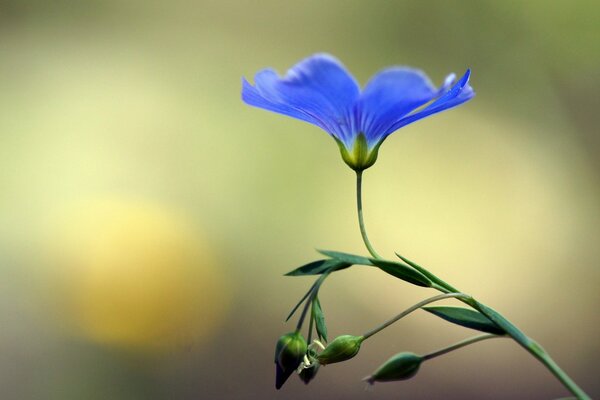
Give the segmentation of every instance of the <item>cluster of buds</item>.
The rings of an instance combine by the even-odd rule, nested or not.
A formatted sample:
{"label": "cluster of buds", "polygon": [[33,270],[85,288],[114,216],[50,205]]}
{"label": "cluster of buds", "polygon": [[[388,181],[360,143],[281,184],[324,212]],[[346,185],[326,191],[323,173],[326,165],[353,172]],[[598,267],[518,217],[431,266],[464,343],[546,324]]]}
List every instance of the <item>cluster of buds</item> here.
{"label": "cluster of buds", "polygon": [[[309,347],[300,332],[293,332],[282,336],[277,342],[275,355],[276,373],[276,388],[280,389],[294,371],[297,371],[302,381],[307,384],[315,377],[320,365],[326,365],[346,361],[357,355],[365,336],[342,335],[336,338],[325,347],[317,339]],[[424,358],[416,354],[408,352],[403,352],[395,355],[385,362],[372,374],[363,380],[369,383],[396,381],[410,379],[417,373]],[[321,352],[317,353],[315,348],[322,348]]]}
{"label": "cluster of buds", "polygon": [[[359,352],[361,344],[364,339],[364,336],[343,335],[336,338],[327,346],[323,346],[319,341],[315,340],[314,343],[308,346],[303,336],[298,332],[292,332],[280,337],[276,345],[275,355],[276,373],[276,388],[280,389],[294,371],[297,371],[302,381],[307,384],[315,377],[320,365],[324,365],[341,362],[351,359]],[[318,354],[315,348],[320,348],[322,351]]]}

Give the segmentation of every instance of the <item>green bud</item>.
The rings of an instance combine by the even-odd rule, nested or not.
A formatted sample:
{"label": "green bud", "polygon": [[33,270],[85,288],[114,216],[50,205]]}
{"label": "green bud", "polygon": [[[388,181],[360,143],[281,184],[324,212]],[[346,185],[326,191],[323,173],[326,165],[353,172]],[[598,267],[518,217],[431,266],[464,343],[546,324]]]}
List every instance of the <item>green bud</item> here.
{"label": "green bud", "polygon": [[403,352],[395,355],[388,360],[375,371],[372,375],[363,379],[372,385],[376,382],[382,382],[404,380],[409,379],[416,375],[416,374],[424,358],[416,354],[408,352]]}
{"label": "green bud", "polygon": [[343,335],[334,339],[317,357],[318,362],[323,365],[345,361],[354,357],[359,352],[361,344],[365,337],[361,336]]}
{"label": "green bud", "polygon": [[336,139],[338,145],[344,162],[351,168],[356,171],[362,171],[372,166],[376,162],[379,148],[382,142],[377,143],[373,148],[369,149],[366,137],[361,133],[356,138],[351,149],[348,149],[344,143]]}
{"label": "green bud", "polygon": [[307,344],[302,335],[298,332],[292,332],[280,337],[277,343],[275,351],[276,377],[276,389],[280,389],[292,373],[295,371],[302,361],[307,351]]}

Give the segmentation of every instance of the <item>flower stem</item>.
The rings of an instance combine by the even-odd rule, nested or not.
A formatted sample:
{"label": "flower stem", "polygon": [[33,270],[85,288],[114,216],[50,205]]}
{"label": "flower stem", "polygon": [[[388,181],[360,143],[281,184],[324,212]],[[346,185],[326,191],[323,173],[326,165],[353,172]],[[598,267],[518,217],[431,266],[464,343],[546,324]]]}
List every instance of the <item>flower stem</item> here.
{"label": "flower stem", "polygon": [[307,297],[303,310],[297,324],[296,330],[297,332],[301,330],[303,324],[309,308],[311,306],[312,302],[317,295],[321,285],[327,277],[334,269],[330,269],[319,277],[313,285],[312,290],[308,292],[311,293]]}
{"label": "flower stem", "polygon": [[[470,296],[462,296],[456,298],[470,306],[490,319],[506,332],[509,336],[536,358],[579,400],[592,400],[559,366],[542,347],[533,340],[528,337],[520,330],[503,316]],[[359,223],[362,237],[366,247],[371,255],[375,258],[382,259],[373,248],[368,238],[365,227],[362,210],[362,171],[357,171],[357,203]],[[434,288],[446,294],[456,293],[460,293],[461,291],[447,283],[426,269],[399,255],[407,263],[435,283]],[[374,331],[369,332],[365,337],[375,334],[403,316],[400,316],[387,322],[379,328]]]}
{"label": "flower stem", "polygon": [[440,295],[434,296],[424,300],[412,306],[386,322],[372,330],[364,334],[363,337],[365,340],[372,336],[391,325],[402,318],[411,313],[430,303],[438,301],[449,298],[453,298],[470,297],[462,293],[446,293]]}
{"label": "flower stem", "polygon": [[[539,344],[527,336],[513,324],[499,313],[472,297],[457,297],[457,299],[470,306],[480,312],[506,331],[509,336],[537,359],[578,399],[583,400],[590,400],[590,397],[571,379]],[[453,292],[456,289],[449,285],[445,287],[435,287],[444,293],[449,291],[448,287],[452,288]],[[431,275],[436,277],[425,269],[420,267]]]}
{"label": "flower stem", "polygon": [[469,338],[454,344],[423,356],[423,360],[428,360],[445,354],[463,347],[483,340],[495,338],[501,338],[506,336],[501,336],[493,334],[483,334],[485,335],[480,335]]}
{"label": "flower stem", "polygon": [[375,251],[368,238],[364,222],[362,207],[362,171],[356,171],[357,178],[356,185],[357,207],[359,223],[360,230],[364,244],[369,252],[374,258],[379,259],[383,258]]}
{"label": "flower stem", "polygon": [[559,366],[548,354],[542,350],[541,352],[537,357],[561,382],[567,388],[575,395],[577,399],[584,400],[591,400],[591,398],[569,377]]}
{"label": "flower stem", "polygon": [[309,345],[312,341],[313,327],[314,321],[312,317],[309,320],[309,325],[307,339],[307,343],[309,343]]}

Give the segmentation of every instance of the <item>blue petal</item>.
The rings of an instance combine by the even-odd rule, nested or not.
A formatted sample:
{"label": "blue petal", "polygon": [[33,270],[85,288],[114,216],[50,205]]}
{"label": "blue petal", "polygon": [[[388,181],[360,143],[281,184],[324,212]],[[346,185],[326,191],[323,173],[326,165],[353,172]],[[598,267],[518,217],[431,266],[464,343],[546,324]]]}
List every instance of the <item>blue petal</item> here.
{"label": "blue petal", "polygon": [[246,103],[250,105],[289,116],[312,123],[319,126],[319,121],[301,111],[297,110],[285,105],[274,103],[261,95],[257,88],[253,87],[247,80],[243,78],[242,83],[242,100]]}
{"label": "blue petal", "polygon": [[453,86],[433,102],[423,109],[413,113],[396,121],[385,133],[384,138],[398,129],[406,125],[431,115],[457,106],[473,98],[475,94],[473,90],[468,83],[471,72],[469,68],[461,79]]}
{"label": "blue petal", "polygon": [[366,136],[370,147],[379,142],[394,123],[407,114],[437,97],[439,92],[424,73],[418,70],[405,67],[393,67],[379,72],[369,81],[364,90],[357,105],[360,129]]}
{"label": "blue petal", "polygon": [[352,141],[356,126],[353,110],[353,105],[359,95],[359,87],[354,79],[337,59],[327,54],[317,54],[302,61],[289,70],[284,77],[280,77],[271,69],[263,70],[256,74],[254,87],[244,81],[242,93],[242,99],[248,104],[297,118],[319,126],[348,145]]}

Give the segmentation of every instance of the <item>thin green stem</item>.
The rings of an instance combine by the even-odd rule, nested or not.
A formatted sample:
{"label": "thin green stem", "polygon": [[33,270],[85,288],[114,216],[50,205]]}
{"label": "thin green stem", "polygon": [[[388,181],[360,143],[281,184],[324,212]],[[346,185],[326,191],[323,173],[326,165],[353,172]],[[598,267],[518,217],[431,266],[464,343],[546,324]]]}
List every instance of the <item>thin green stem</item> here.
{"label": "thin green stem", "polygon": [[381,325],[369,331],[363,335],[364,340],[365,340],[386,328],[396,322],[402,318],[426,305],[434,302],[449,298],[469,297],[468,295],[461,293],[447,293],[428,298],[412,306],[389,320],[385,322]]}
{"label": "thin green stem", "polygon": [[313,291],[314,288],[320,280],[317,279],[305,294],[289,313],[285,320],[287,322],[293,315],[302,304],[308,297]]}
{"label": "thin green stem", "polygon": [[356,185],[357,209],[358,213],[359,225],[363,241],[367,249],[372,256],[377,259],[383,258],[375,251],[368,238],[364,222],[362,207],[362,171],[356,171],[357,178]]}
{"label": "thin green stem", "polygon": [[333,270],[333,268],[320,276],[316,281],[307,299],[301,315],[298,321],[296,329],[297,332],[301,330],[303,324],[307,314],[308,310],[317,294],[319,290],[322,283]]}
{"label": "thin green stem", "polygon": [[[591,399],[557,364],[544,349],[526,335],[509,321],[498,313],[468,295],[464,297],[456,297],[462,302],[472,307],[486,316],[500,327],[505,330],[507,334],[536,358],[573,394],[580,400],[589,400]],[[368,238],[365,227],[362,210],[362,171],[357,172],[357,203],[359,223],[362,237],[365,244],[371,255],[375,258],[382,259],[373,248]],[[434,283],[433,287],[438,290],[446,294],[462,292],[444,281],[426,269],[403,257],[398,255],[402,260],[427,277]],[[376,329],[373,333],[369,332],[365,337],[370,334],[371,335],[379,331],[395,321],[392,319],[382,327]],[[434,356],[429,355],[430,358]]]}
{"label": "thin green stem", "polygon": [[311,317],[309,321],[309,325],[307,339],[307,343],[311,344],[312,340],[313,329],[314,319]]}
{"label": "thin green stem", "polygon": [[563,384],[566,387],[575,395],[577,399],[584,400],[591,400],[591,398],[570,378],[550,356],[549,354],[542,350],[542,351],[537,357]]}
{"label": "thin green stem", "polygon": [[423,360],[428,360],[445,354],[463,347],[483,340],[495,338],[501,338],[506,336],[501,336],[493,334],[483,334],[485,335],[480,335],[469,338],[449,346],[423,356]]}
{"label": "thin green stem", "polygon": [[[591,398],[570,378],[541,346],[527,336],[513,324],[501,315],[494,311],[494,315],[490,313],[491,309],[478,301],[472,297],[459,297],[457,299],[472,307],[486,316],[503,329],[519,344],[542,363],[566,388],[580,400],[590,400]],[[445,293],[452,291],[457,291],[457,289],[438,278],[433,274],[422,267],[419,267],[419,271],[424,273],[427,277],[433,277],[432,281],[442,283],[434,288]]]}

